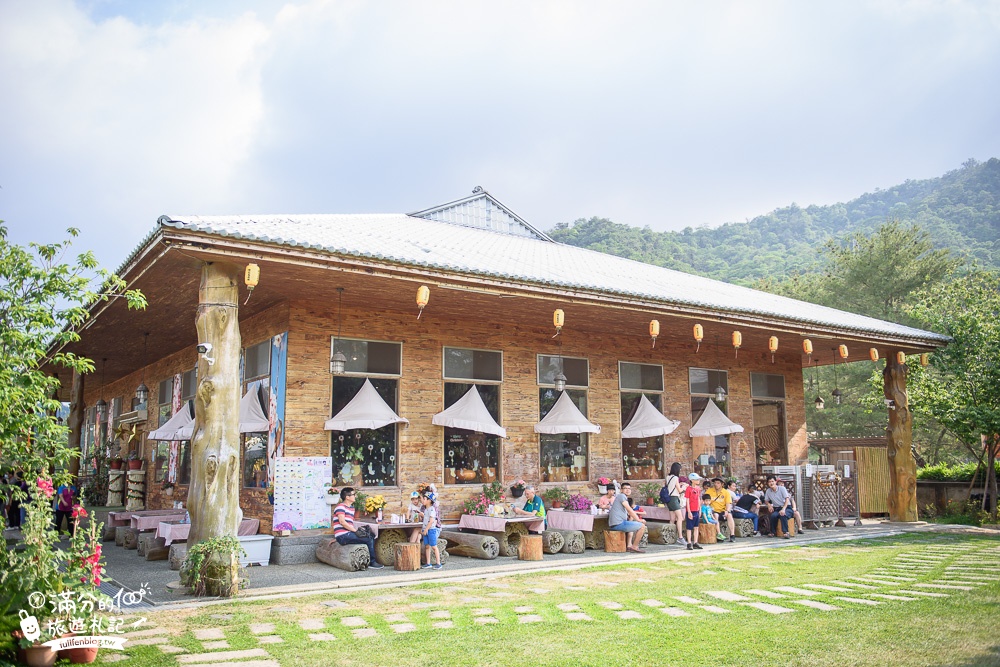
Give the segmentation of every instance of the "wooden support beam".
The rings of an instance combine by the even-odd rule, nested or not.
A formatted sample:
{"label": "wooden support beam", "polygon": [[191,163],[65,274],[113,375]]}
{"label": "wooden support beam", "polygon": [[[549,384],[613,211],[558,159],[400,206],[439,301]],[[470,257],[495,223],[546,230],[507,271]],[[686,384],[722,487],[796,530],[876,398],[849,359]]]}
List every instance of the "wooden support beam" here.
{"label": "wooden support beam", "polygon": [[889,517],[891,521],[902,522],[914,522],[918,520],[916,493],[916,463],[912,454],[912,414],[908,406],[907,385],[907,369],[905,364],[898,364],[896,349],[887,356],[883,373],[885,399],[893,401],[892,407],[888,412],[887,447],[890,480],[888,500]]}
{"label": "wooden support beam", "polygon": [[[77,484],[81,463],[82,452],[81,448],[84,417],[84,376],[74,371],[72,375],[70,390],[70,409],[67,425],[69,429],[68,445],[77,455],[70,460],[69,467],[69,472],[73,479],[73,483]],[[95,443],[95,446],[103,446],[99,438]]]}

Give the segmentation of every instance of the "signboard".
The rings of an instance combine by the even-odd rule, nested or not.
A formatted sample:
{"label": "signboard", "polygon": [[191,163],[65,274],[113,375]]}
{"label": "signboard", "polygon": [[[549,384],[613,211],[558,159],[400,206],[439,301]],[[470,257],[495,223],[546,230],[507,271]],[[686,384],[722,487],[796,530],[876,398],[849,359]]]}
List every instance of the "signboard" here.
{"label": "signboard", "polygon": [[275,530],[286,529],[297,530],[327,528],[331,527],[331,517],[330,506],[325,502],[326,490],[332,479],[332,457],[280,457],[275,460],[274,471],[274,507],[273,526]]}

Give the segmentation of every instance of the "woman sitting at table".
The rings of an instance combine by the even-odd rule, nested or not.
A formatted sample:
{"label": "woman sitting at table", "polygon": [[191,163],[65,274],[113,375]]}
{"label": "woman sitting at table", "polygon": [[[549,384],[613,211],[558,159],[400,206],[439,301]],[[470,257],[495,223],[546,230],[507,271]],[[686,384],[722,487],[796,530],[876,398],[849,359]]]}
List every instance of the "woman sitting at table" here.
{"label": "woman sitting at table", "polygon": [[525,502],[523,508],[514,507],[514,512],[516,516],[536,516],[542,519],[546,517],[546,512],[544,504],[540,495],[538,495],[534,486],[529,485],[524,488],[524,494]]}

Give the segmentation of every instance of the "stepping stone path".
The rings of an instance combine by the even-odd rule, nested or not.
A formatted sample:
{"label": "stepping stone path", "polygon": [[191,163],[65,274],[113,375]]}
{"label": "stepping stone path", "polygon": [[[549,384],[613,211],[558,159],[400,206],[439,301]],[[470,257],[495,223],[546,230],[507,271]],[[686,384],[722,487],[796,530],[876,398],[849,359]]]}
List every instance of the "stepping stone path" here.
{"label": "stepping stone path", "polygon": [[271,611],[278,613],[293,613],[297,611],[297,609],[293,607],[281,606],[271,608]]}
{"label": "stepping stone path", "polygon": [[929,583],[918,583],[913,585],[916,587],[939,589],[954,590],[971,591],[975,588],[971,586],[955,585],[939,584]]}
{"label": "stepping stone path", "polygon": [[262,644],[275,644],[284,642],[283,638],[279,635],[264,635],[258,637],[258,641]]}
{"label": "stepping stone path", "polygon": [[658,600],[654,599],[641,600],[641,604],[651,607],[655,608],[664,606],[664,603]]}
{"label": "stepping stone path", "polygon": [[705,569],[707,570],[703,570],[701,574],[708,575],[714,575],[719,574],[713,570],[709,570]]}
{"label": "stepping stone path", "polygon": [[545,595],[551,592],[549,589],[543,588],[530,588],[532,589],[527,589],[534,593],[540,595]]}
{"label": "stepping stone path", "polygon": [[529,606],[519,606],[514,608],[514,612],[520,614],[532,613],[534,611],[533,607]]}
{"label": "stepping stone path", "polygon": [[585,613],[581,612],[570,612],[566,614],[567,619],[573,621],[590,621],[593,619]]}
{"label": "stepping stone path", "polygon": [[745,601],[750,599],[742,595],[725,591],[705,591],[705,594],[724,601],[734,602],[741,601]]}
{"label": "stepping stone path", "polygon": [[317,642],[336,641],[336,636],[330,633],[309,633],[307,636],[312,641]]}
{"label": "stepping stone path", "polygon": [[780,593],[768,590],[762,589],[748,589],[744,592],[754,595],[767,598],[774,599],[779,599],[787,597]]}
{"label": "stepping stone path", "polygon": [[784,586],[780,587],[775,587],[775,590],[795,595],[799,595],[807,597],[821,595],[819,592],[811,590],[789,586]]}
{"label": "stepping stone path", "polygon": [[450,619],[451,615],[450,611],[446,610],[437,610],[429,613],[429,617],[433,619]]}
{"label": "stepping stone path", "polygon": [[584,591],[588,590],[587,587],[581,586],[570,586],[568,585],[563,587],[564,589],[574,591]]}
{"label": "stepping stone path", "polygon": [[416,625],[412,623],[399,623],[401,624],[390,625],[391,629],[398,634],[408,633],[416,630]]}
{"label": "stepping stone path", "polygon": [[685,603],[690,604],[698,605],[703,604],[703,601],[689,596],[674,596],[674,599]]}
{"label": "stepping stone path", "polygon": [[726,567],[721,567],[722,570],[733,573],[738,573],[742,571],[736,568]]}
{"label": "stepping stone path", "polygon": [[207,650],[212,650],[227,649],[231,647],[228,642],[224,640],[217,641],[203,642],[203,648]]}
{"label": "stepping stone path", "polygon": [[454,628],[454,622],[450,620],[443,620],[445,621],[440,621],[432,623],[432,627],[436,629],[450,629]]}
{"label": "stepping stone path", "polygon": [[137,639],[128,639],[128,646],[136,646],[151,645],[166,644],[171,640],[167,637],[154,636],[156,637],[149,637]]}
{"label": "stepping stone path", "polygon": [[408,619],[405,614],[390,614],[384,616],[384,621],[392,623],[404,623],[408,621]]}
{"label": "stepping stone path", "polygon": [[762,611],[773,614],[793,613],[795,610],[788,608],[768,603],[760,602],[751,602],[747,605]]}
{"label": "stepping stone path", "polygon": [[376,636],[377,634],[376,630],[372,628],[358,628],[353,630],[352,631],[352,635],[356,638],[368,638]]}
{"label": "stepping stone path", "polygon": [[853,582],[848,582],[837,580],[833,580],[830,582],[837,585],[844,586],[864,590],[877,590],[877,587],[857,583]]}
{"label": "stepping stone path", "polygon": [[325,620],[321,618],[306,618],[299,621],[299,626],[304,630],[321,630],[325,628]]}
{"label": "stepping stone path", "polygon": [[209,618],[220,620],[230,621],[234,618],[232,614],[212,614]]}
{"label": "stepping stone path", "polygon": [[367,622],[364,618],[360,617],[345,617],[341,619],[341,623],[346,626],[351,627],[359,627],[366,626]]}
{"label": "stepping stone path", "polygon": [[123,660],[129,659],[129,655],[122,653],[117,653],[104,656],[102,654],[102,662],[110,663],[117,662]]}
{"label": "stepping stone path", "polygon": [[479,609],[475,609],[471,612],[473,616],[488,616],[493,614],[493,610],[490,608],[481,608]]}
{"label": "stepping stone path", "polygon": [[[186,650],[172,645],[160,645],[159,648],[163,653],[170,654],[182,653]],[[109,658],[105,657],[103,661],[107,662]]]}
{"label": "stepping stone path", "polygon": [[474,619],[476,624],[494,624],[499,622],[497,618],[490,616],[479,616]]}
{"label": "stepping stone path", "polygon": [[275,631],[275,624],[271,623],[254,623],[249,625],[249,628],[252,634],[259,635],[273,634]]}
{"label": "stepping stone path", "polygon": [[834,599],[853,603],[874,606],[881,604],[881,602],[873,600],[856,598],[850,597],[835,597]]}
{"label": "stepping stone path", "polygon": [[623,605],[620,603],[612,601],[601,601],[597,603],[602,607],[606,609],[613,610],[618,610],[623,609]]}
{"label": "stepping stone path", "polygon": [[166,630],[161,628],[151,628],[149,629],[140,630],[127,633],[125,636],[128,639],[153,636],[166,634]]}
{"label": "stepping stone path", "polygon": [[820,584],[804,584],[803,587],[807,587],[811,589],[814,589],[831,592],[849,592],[853,589],[842,587],[832,586]]}
{"label": "stepping stone path", "polygon": [[792,600],[794,603],[824,611],[831,611],[839,609],[837,607],[821,602],[810,600]]}
{"label": "stepping stone path", "polygon": [[224,640],[225,636],[222,630],[218,628],[201,628],[197,629],[193,629],[194,638],[201,641],[210,640]]}
{"label": "stepping stone path", "polygon": [[631,610],[617,611],[616,614],[619,618],[627,620],[634,619],[642,619],[643,617],[640,613]]}
{"label": "stepping stone path", "polygon": [[718,614],[730,613],[730,610],[720,607],[712,605],[706,605],[699,607],[703,610]]}
{"label": "stepping stone path", "polygon": [[901,596],[897,595],[881,594],[873,593],[868,595],[872,597],[883,599],[898,601],[912,601],[917,599],[913,597]]}
{"label": "stepping stone path", "polygon": [[522,624],[542,622],[543,620],[542,616],[534,614],[529,614],[527,615],[522,615],[518,617],[518,622]]}
{"label": "stepping stone path", "polygon": [[949,597],[949,594],[945,593],[938,593],[923,591],[899,590],[896,592],[903,594],[914,595],[926,597]]}
{"label": "stepping stone path", "polygon": [[689,616],[690,614],[684,610],[676,607],[671,607],[663,607],[659,609],[660,612],[672,617],[680,617]]}
{"label": "stepping stone path", "polygon": [[331,608],[344,608],[349,607],[347,603],[340,600],[328,600],[320,603],[324,606]]}
{"label": "stepping stone path", "polygon": [[557,608],[564,612],[580,611],[580,607],[576,604],[572,603],[561,603],[557,605]]}
{"label": "stepping stone path", "polygon": [[224,652],[204,653],[180,655],[176,658],[179,664],[189,664],[207,662],[216,662],[237,660],[251,658],[270,658],[269,654],[262,649],[239,650]]}

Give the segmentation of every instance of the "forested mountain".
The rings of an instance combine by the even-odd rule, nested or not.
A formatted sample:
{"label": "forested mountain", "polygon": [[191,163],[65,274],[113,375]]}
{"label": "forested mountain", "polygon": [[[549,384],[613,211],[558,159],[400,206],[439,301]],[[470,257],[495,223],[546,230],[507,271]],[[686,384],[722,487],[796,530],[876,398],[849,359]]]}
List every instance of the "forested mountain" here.
{"label": "forested mountain", "polygon": [[743,223],[728,223],[716,228],[685,229],[680,232],[661,232],[619,224],[603,218],[580,219],[571,224],[561,223],[547,233],[557,241],[748,286],[761,278],[777,279],[822,268],[824,242],[854,233],[873,233],[888,220],[897,220],[904,225],[916,224],[928,233],[937,248],[948,248],[958,257],[977,260],[984,268],[1000,268],[1000,160],[993,158],[984,163],[969,159],[962,167],[935,179],[911,180],[885,190],[878,189],[846,203],[802,208],[794,204]]}

